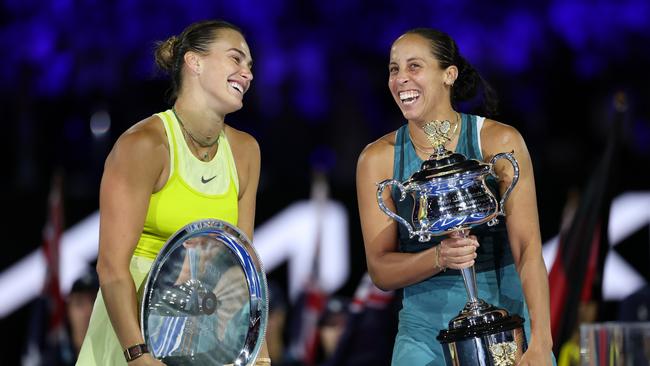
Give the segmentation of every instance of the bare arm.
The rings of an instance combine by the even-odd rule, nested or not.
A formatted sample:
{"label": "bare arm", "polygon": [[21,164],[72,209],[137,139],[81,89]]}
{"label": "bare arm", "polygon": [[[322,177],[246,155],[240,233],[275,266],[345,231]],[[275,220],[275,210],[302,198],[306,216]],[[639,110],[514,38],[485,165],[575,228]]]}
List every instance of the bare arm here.
{"label": "bare arm", "polygon": [[[536,347],[550,356],[552,345],[550,326],[549,293],[547,271],[543,260],[542,253],[533,169],[531,159],[525,143],[521,135],[512,127],[497,123],[493,123],[486,129],[485,134],[487,144],[486,153],[488,158],[499,152],[514,151],[514,155],[519,165],[520,173],[518,182],[505,204],[505,208],[507,216],[507,227],[510,244],[515,264],[520,277],[531,319],[531,348]],[[496,162],[495,170],[500,179],[500,190],[503,195],[513,178],[513,169],[509,162],[502,159]]]}
{"label": "bare arm", "polygon": [[[435,246],[417,253],[402,253],[398,251],[398,224],[383,213],[379,208],[376,196],[377,188],[376,184],[392,176],[393,148],[387,136],[365,148],[359,158],[357,168],[357,193],[362,231],[369,274],[378,287],[385,290],[391,290],[404,287],[421,281],[438,273],[441,269],[435,268],[436,258]],[[475,238],[446,238],[439,259],[442,266],[456,269],[468,267],[474,263],[476,244]],[[390,194],[390,189],[386,188],[383,193],[383,200],[388,208],[396,213],[396,208]]]}
{"label": "bare arm", "polygon": [[[100,226],[99,249],[97,268],[102,293],[113,328],[123,349],[144,342],[139,327],[136,292],[134,281],[129,270],[130,261],[142,229],[148,206],[149,198],[163,170],[165,149],[155,138],[155,133],[145,128],[134,128],[120,138],[107,158],[100,188]],[[154,361],[147,356],[131,362],[135,365]]]}
{"label": "bare arm", "polygon": [[[238,220],[237,226],[244,232],[251,241],[253,240],[253,233],[255,222],[256,197],[259,180],[261,163],[261,155],[259,146],[256,140],[250,135],[237,131],[232,131],[234,145],[233,150],[237,164],[239,179]],[[266,339],[261,348],[256,364],[267,365],[263,361],[269,359],[269,354]]]}
{"label": "bare arm", "polygon": [[243,150],[243,156],[247,158],[238,165],[238,169],[240,184],[240,188],[238,200],[238,227],[247,235],[250,240],[253,240],[253,233],[255,222],[256,196],[259,181],[261,160],[259,145],[251,135],[246,135],[243,139],[243,146],[238,150]]}

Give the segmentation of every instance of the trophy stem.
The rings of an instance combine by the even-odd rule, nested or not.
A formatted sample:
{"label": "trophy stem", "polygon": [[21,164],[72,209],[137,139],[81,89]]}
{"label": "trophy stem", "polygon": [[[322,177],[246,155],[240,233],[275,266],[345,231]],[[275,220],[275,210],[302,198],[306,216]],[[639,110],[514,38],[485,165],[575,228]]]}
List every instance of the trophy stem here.
{"label": "trophy stem", "polygon": [[472,267],[465,268],[461,270],[462,275],[465,286],[468,296],[469,302],[475,304],[479,302],[478,295],[476,280],[476,275],[474,266],[470,266]]}
{"label": "trophy stem", "polygon": [[[481,301],[478,297],[478,293],[476,279],[476,274],[474,265],[470,266],[461,270],[465,287],[468,295],[468,303],[467,305],[474,309],[476,309]],[[461,237],[467,238],[469,235],[469,230],[465,228],[459,227],[458,232]]]}

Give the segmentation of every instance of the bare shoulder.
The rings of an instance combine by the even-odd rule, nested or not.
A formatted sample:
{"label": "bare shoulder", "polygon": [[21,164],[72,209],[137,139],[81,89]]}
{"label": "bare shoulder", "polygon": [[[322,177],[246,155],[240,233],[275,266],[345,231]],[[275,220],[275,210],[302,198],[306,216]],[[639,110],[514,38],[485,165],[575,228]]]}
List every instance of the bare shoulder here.
{"label": "bare shoulder", "polygon": [[360,161],[379,159],[383,159],[386,155],[390,155],[394,152],[395,140],[396,131],[393,131],[372,142],[365,146],[360,155],[359,160]]}
{"label": "bare shoulder", "polygon": [[260,148],[258,142],[253,136],[246,132],[236,129],[229,125],[224,125],[225,133],[233,153],[237,157],[242,157],[246,156],[259,157],[260,153]]}
{"label": "bare shoulder", "polygon": [[369,168],[374,169],[381,169],[382,173],[392,174],[393,165],[393,158],[396,135],[396,131],[392,131],[367,145],[360,154],[358,161],[358,169],[361,170]]}
{"label": "bare shoulder", "polygon": [[[115,144],[111,155],[125,155],[131,159],[136,158],[150,159],[157,156],[162,157],[166,156],[169,148],[165,130],[161,120],[158,116],[151,116],[136,123],[124,132],[118,139]],[[164,152],[166,155],[159,155]]]}
{"label": "bare shoulder", "polygon": [[490,155],[500,152],[520,149],[525,148],[525,143],[523,137],[517,129],[510,125],[490,119],[486,119],[483,126],[481,133],[482,149]]}
{"label": "bare shoulder", "polygon": [[132,188],[139,187],[160,188],[164,183],[161,179],[166,177],[165,173],[169,162],[169,147],[164,127],[159,117],[153,116],[136,123],[120,136],[113,147],[105,162],[104,177],[107,185],[102,184],[103,187],[111,187],[111,182],[121,182],[125,185]]}

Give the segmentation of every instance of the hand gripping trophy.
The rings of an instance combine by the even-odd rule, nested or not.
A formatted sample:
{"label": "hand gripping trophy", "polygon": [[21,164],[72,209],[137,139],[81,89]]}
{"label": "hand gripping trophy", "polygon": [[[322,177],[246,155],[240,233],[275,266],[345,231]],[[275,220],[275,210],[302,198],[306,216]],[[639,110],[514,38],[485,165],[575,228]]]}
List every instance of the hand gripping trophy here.
{"label": "hand gripping trophy", "polygon": [[[378,183],[377,198],[380,209],[391,218],[406,227],[410,237],[417,236],[420,242],[427,242],[434,236],[445,235],[458,230],[465,236],[471,228],[485,223],[490,227],[498,223],[498,216],[505,216],[504,203],[517,182],[519,175],[519,168],[512,152],[496,154],[489,163],[467,158],[463,154],[449,152],[443,145],[449,140],[450,121],[435,121],[426,123],[424,130],[435,151],[410,178],[403,183],[391,178]],[[455,318],[450,320],[448,329],[442,330],[436,338],[443,346],[446,364],[452,366],[487,365],[502,366],[515,365],[527,347],[523,325],[524,320],[520,316],[508,314],[507,310],[495,307],[478,298],[475,270],[473,266],[461,270],[469,301]],[[498,179],[494,171],[495,161],[506,158],[514,168],[513,180],[498,203],[484,180],[489,174]],[[383,202],[382,193],[387,186],[394,186],[399,190],[401,202],[410,194],[414,203],[410,222],[388,209]]]}

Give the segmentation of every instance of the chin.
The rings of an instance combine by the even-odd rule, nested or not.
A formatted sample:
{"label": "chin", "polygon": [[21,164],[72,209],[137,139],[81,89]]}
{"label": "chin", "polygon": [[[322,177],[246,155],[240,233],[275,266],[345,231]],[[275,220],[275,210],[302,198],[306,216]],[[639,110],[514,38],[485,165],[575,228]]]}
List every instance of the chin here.
{"label": "chin", "polygon": [[234,103],[230,105],[229,112],[227,113],[230,113],[238,111],[243,108],[243,101],[239,101],[238,103]]}
{"label": "chin", "polygon": [[407,120],[413,120],[418,118],[419,116],[419,114],[418,114],[413,111],[402,111],[403,117]]}

